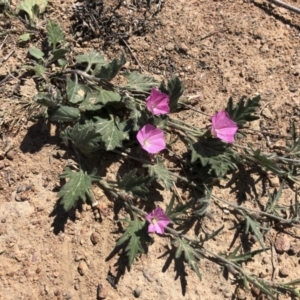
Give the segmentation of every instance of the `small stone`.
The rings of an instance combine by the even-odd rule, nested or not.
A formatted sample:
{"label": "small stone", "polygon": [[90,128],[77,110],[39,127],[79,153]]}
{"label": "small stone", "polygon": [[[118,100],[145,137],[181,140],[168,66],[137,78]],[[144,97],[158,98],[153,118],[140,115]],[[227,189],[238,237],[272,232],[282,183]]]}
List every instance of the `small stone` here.
{"label": "small stone", "polygon": [[288,251],[290,248],[290,241],[286,234],[280,234],[278,236],[277,234],[276,240],[274,245],[277,252],[281,254]]}
{"label": "small stone", "polygon": [[0,150],[0,160],[3,160],[5,156],[5,152],[2,150]]}
{"label": "small stone", "polygon": [[171,51],[174,50],[175,46],[174,43],[170,43],[172,42],[168,43],[165,47],[165,48],[167,51]]}
{"label": "small stone", "polygon": [[53,273],[53,275],[56,279],[59,275],[59,271],[58,273],[57,271]]}
{"label": "small stone", "polygon": [[289,271],[287,267],[281,267],[279,270],[279,275],[282,277],[288,277],[289,275]]}
{"label": "small stone", "polygon": [[61,296],[62,292],[61,294],[61,291],[57,289],[57,290],[54,291],[54,295],[58,297]]}
{"label": "small stone", "polygon": [[179,46],[179,50],[186,53],[186,51],[187,53],[189,49],[188,48],[185,43],[181,43]]}
{"label": "small stone", "polygon": [[82,259],[79,263],[78,267],[78,271],[81,276],[83,276],[86,272],[88,268],[88,267],[85,261],[83,260]]}
{"label": "small stone", "polygon": [[268,108],[264,108],[262,112],[262,115],[267,118],[273,120],[274,118],[274,117],[271,112]]}
{"label": "small stone", "polygon": [[141,297],[140,296],[142,292],[142,289],[140,287],[136,287],[133,293],[135,298]]}
{"label": "small stone", "polygon": [[4,168],[5,166],[5,164],[3,160],[0,160],[0,170]]}
{"label": "small stone", "polygon": [[105,287],[100,283],[99,282],[97,289],[97,295],[98,299],[105,299],[108,295],[108,291],[106,287]]}
{"label": "small stone", "polygon": [[15,151],[13,150],[11,150],[6,153],[6,157],[10,160],[13,160],[15,155]]}
{"label": "small stone", "polygon": [[35,274],[39,274],[41,271],[42,270],[38,267],[35,272],[37,273]]}
{"label": "small stone", "polygon": [[238,300],[242,300],[246,299],[246,295],[245,291],[239,288],[238,289],[236,295]]}
{"label": "small stone", "polygon": [[90,239],[94,246],[95,245],[100,241],[100,235],[98,233],[94,232],[93,232],[90,237]]}
{"label": "small stone", "polygon": [[274,178],[269,178],[270,182],[270,186],[273,187],[280,187],[280,181],[278,177],[272,177]]}
{"label": "small stone", "polygon": [[75,284],[74,287],[75,290],[79,290],[79,285],[77,284]]}

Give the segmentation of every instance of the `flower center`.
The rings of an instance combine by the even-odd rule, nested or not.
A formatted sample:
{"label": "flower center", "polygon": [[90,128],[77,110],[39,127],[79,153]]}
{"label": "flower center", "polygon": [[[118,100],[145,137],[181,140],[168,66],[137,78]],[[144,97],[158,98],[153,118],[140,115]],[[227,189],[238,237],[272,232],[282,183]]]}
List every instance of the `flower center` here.
{"label": "flower center", "polygon": [[157,218],[153,217],[152,219],[151,217],[151,222],[152,224],[156,224],[157,222]]}
{"label": "flower center", "polygon": [[145,138],[144,142],[144,146],[148,147],[149,145],[150,147],[150,144],[147,138],[146,140]]}

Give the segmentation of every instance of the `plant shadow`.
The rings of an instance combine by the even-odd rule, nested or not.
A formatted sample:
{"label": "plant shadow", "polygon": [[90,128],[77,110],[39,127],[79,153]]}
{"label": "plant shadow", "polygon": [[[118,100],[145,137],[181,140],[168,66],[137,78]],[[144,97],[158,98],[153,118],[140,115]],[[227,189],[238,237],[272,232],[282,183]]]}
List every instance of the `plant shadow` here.
{"label": "plant shadow", "polygon": [[164,257],[168,255],[168,256],[162,269],[162,272],[166,272],[167,270],[170,266],[173,260],[174,262],[174,271],[176,272],[175,277],[175,281],[179,278],[181,286],[182,296],[185,296],[187,288],[187,280],[186,278],[188,275],[185,270],[185,265],[184,263],[185,261],[182,255],[180,257],[176,258],[176,249],[172,244],[172,248],[170,249],[166,247],[166,252],[162,254],[159,258],[160,258]]}

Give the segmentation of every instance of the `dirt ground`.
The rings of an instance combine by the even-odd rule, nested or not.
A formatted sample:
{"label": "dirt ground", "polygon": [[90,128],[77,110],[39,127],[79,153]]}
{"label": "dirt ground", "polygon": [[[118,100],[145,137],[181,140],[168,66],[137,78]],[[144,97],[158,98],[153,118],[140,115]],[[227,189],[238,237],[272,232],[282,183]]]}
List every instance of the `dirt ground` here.
{"label": "dirt ground", "polygon": [[[102,295],[108,299],[185,299],[189,300],[254,299],[268,299],[254,291],[238,289],[232,275],[226,280],[219,266],[204,259],[200,263],[202,282],[188,267],[176,266],[173,261],[166,263],[168,256],[168,237],[154,236],[155,243],[150,248],[129,270],[124,267],[124,273],[115,287],[107,281],[109,272],[115,274],[115,263],[122,258],[116,253],[111,253],[120,234],[112,209],[98,221],[89,205],[84,205],[71,217],[59,210],[56,195],[60,185],[58,176],[69,162],[66,148],[55,134],[55,127],[51,128],[50,133],[37,122],[28,121],[26,113],[31,111],[28,104],[27,111],[19,109],[21,104],[30,103],[32,96],[38,92],[31,78],[13,79],[0,85],[0,121],[2,125],[0,150],[0,300],[20,299],[25,300],[46,299],[97,299],[97,289],[102,285]],[[270,150],[273,145],[282,145],[285,141],[271,134],[288,135],[291,120],[299,124],[300,78],[300,19],[298,15],[260,0],[195,0],[161,1],[161,11],[154,13],[158,8],[158,1],[152,1],[150,11],[142,0],[139,7],[129,0],[122,2],[117,12],[129,23],[147,17],[146,23],[137,23],[143,28],[126,37],[127,45],[117,42],[105,43],[105,35],[97,35],[91,40],[80,39],[76,32],[72,0],[49,0],[45,18],[57,21],[62,27],[75,54],[86,53],[93,48],[111,58],[118,56],[123,49],[128,61],[126,69],[143,71],[160,79],[177,74],[185,84],[185,95],[201,95],[192,105],[197,109],[211,115],[218,110],[224,109],[230,95],[236,100],[243,96],[250,97],[260,94],[262,99],[261,119],[251,125],[258,132],[250,135],[249,141]],[[299,258],[300,254],[299,229],[293,228],[283,233],[272,227],[266,245],[271,246],[278,234],[283,234],[290,241],[290,251],[275,256],[269,250],[257,256],[245,266],[247,270],[269,280],[288,281],[300,278]],[[225,199],[239,203],[242,199],[244,204],[254,207],[267,202],[267,192],[279,187],[279,180],[269,177],[265,187],[256,174],[249,172],[245,177],[222,182],[212,190],[214,194]],[[0,31],[11,29],[20,31],[0,36],[0,82],[8,73],[25,64],[28,46],[38,46],[41,41],[37,38],[25,45],[18,43],[18,39],[24,25],[17,19],[8,19],[0,13]],[[207,247],[216,252],[225,252],[239,245],[240,238],[232,246],[234,217],[217,204],[212,202],[209,213],[202,221],[202,227],[210,233],[224,224],[225,228]],[[192,124],[209,124],[207,118],[188,109],[178,113],[178,117]],[[286,187],[279,204],[289,205],[295,194]],[[124,158],[120,158],[120,162],[104,166],[108,174],[114,175]],[[17,114],[18,122],[8,132],[5,125]],[[96,196],[108,204],[101,191],[95,187]],[[291,4],[300,7],[300,0],[288,0]],[[13,54],[6,60],[1,60],[13,50]],[[291,299],[286,295],[280,295],[278,299]],[[106,6],[112,5],[113,1],[103,1]],[[175,145],[173,150],[180,153],[180,147]],[[268,131],[270,135],[260,134],[261,130]],[[18,3],[14,0],[11,7],[16,8]]]}

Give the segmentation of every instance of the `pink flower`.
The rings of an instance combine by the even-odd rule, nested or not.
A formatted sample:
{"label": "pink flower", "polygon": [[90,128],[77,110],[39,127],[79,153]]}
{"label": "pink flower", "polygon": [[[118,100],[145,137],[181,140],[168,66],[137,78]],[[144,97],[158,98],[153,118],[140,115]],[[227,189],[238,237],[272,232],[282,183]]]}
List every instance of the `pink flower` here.
{"label": "pink flower", "polygon": [[155,115],[166,114],[170,112],[169,101],[169,96],[166,94],[161,92],[157,89],[153,88],[149,97],[147,98],[146,103],[147,108],[151,113]]}
{"label": "pink flower", "polygon": [[157,208],[147,215],[146,216],[147,221],[150,223],[148,228],[148,232],[151,233],[151,232],[155,232],[159,234],[164,234],[164,228],[169,224],[171,220],[170,219],[159,206]]}
{"label": "pink flower", "polygon": [[233,143],[234,141],[234,136],[238,128],[237,124],[232,120],[231,121],[230,117],[226,111],[221,111],[217,113],[212,117],[212,134],[223,141],[229,143]]}
{"label": "pink flower", "polygon": [[152,154],[157,153],[162,150],[166,148],[166,144],[164,138],[164,133],[162,130],[157,128],[152,125],[148,124],[147,124],[139,130],[137,134],[137,138],[143,149]]}

